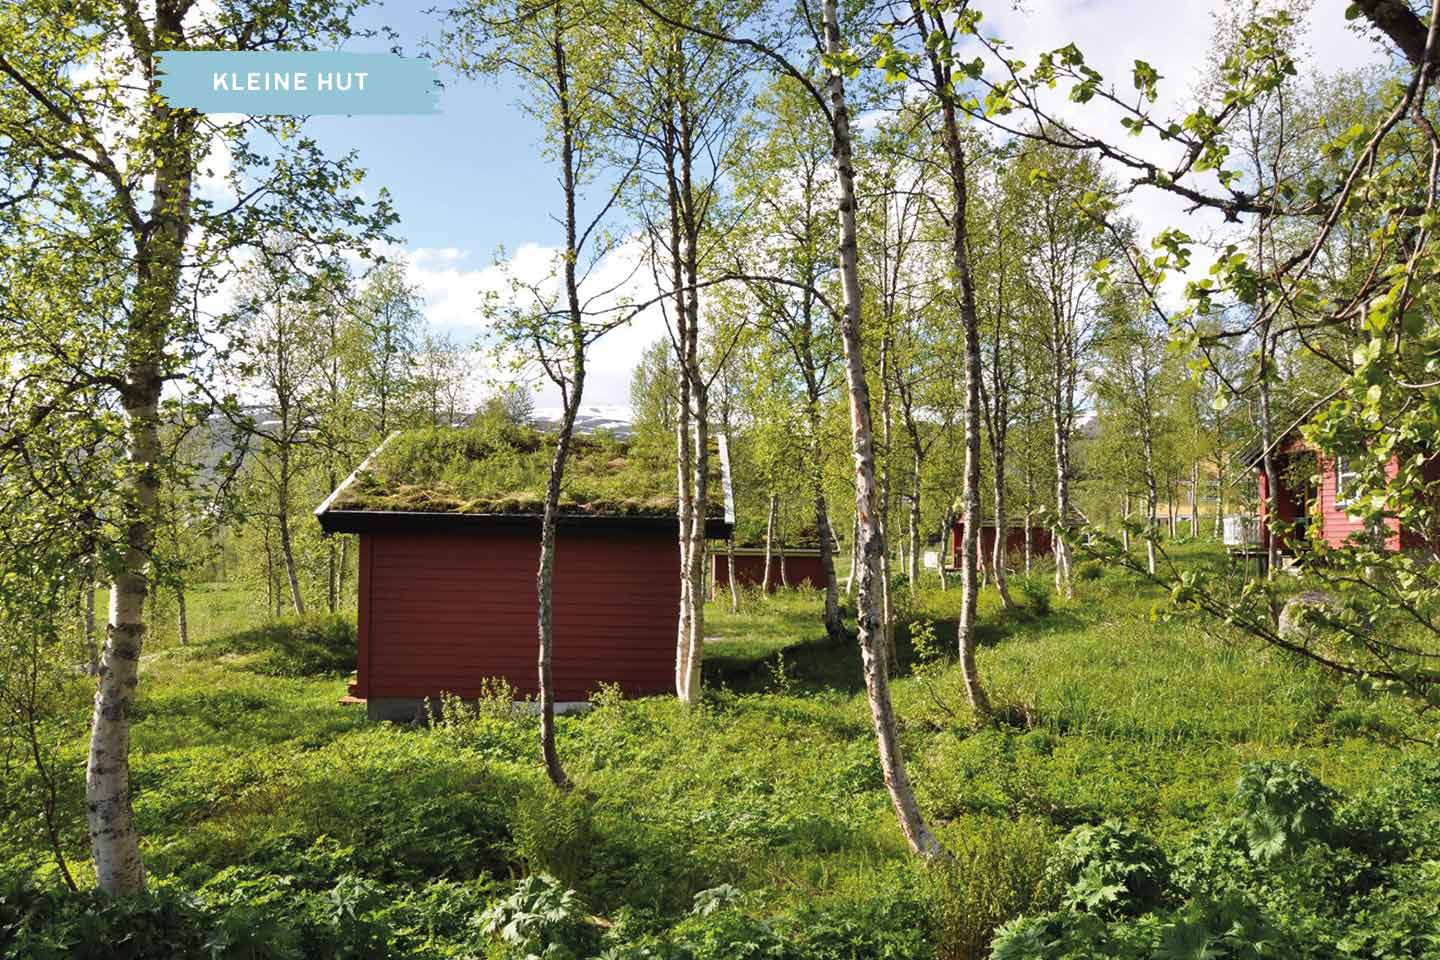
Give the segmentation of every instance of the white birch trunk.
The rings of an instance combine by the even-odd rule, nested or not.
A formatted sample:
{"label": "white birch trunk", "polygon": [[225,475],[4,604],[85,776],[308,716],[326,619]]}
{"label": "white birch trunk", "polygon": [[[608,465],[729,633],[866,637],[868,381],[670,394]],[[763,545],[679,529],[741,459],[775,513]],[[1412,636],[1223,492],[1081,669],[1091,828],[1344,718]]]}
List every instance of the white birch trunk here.
{"label": "white birch trunk", "polygon": [[878,479],[878,509],[876,519],[880,538],[886,545],[880,556],[880,571],[883,623],[883,652],[893,666],[895,659],[894,622],[889,543],[889,525],[891,508],[890,462],[892,423],[892,412],[889,369],[891,344],[890,334],[887,328],[882,340],[880,350],[881,405],[882,419],[882,440]]}
{"label": "white birch trunk", "polygon": [[996,535],[992,551],[992,566],[998,592],[1004,608],[1008,609],[1015,606],[1009,592],[1006,577],[1006,548],[1008,537],[1008,524],[1004,482],[1005,448],[1003,441],[992,443],[995,472],[992,488]]}
{"label": "white birch trunk", "polygon": [[288,518],[286,511],[288,505],[282,504],[282,510],[279,516],[279,531],[284,568],[291,596],[294,611],[299,616],[305,616],[306,609],[299,581]]}
{"label": "white birch trunk", "polygon": [[844,591],[847,598],[853,594],[856,581],[856,572],[860,562],[858,546],[859,536],[859,520],[857,516],[852,519],[852,532],[850,544],[850,567]]}
{"label": "white birch trunk", "polygon": [[927,12],[920,0],[912,0],[911,8],[917,30],[926,41],[926,52],[933,76],[933,92],[940,108],[952,191],[952,209],[950,213],[950,259],[960,286],[960,308],[963,339],[965,451],[963,490],[961,496],[964,531],[961,555],[961,610],[957,628],[960,665],[969,703],[978,716],[990,714],[990,705],[977,672],[974,631],[979,587],[978,583],[981,511],[981,365],[978,315],[975,302],[974,281],[969,258],[967,225],[968,199],[967,163],[961,139],[952,78],[940,52],[928,44]]}
{"label": "white birch trunk", "polygon": [[1128,491],[1123,495],[1122,504],[1122,516],[1121,541],[1123,550],[1128,554],[1130,550],[1130,535],[1127,523],[1131,513],[1131,497]]}
{"label": "white birch trunk", "polygon": [[1147,570],[1152,576],[1157,572],[1157,557],[1156,538],[1158,534],[1158,494],[1154,463],[1153,444],[1150,432],[1147,428],[1143,438],[1143,448],[1145,460],[1146,499],[1147,517]]}
{"label": "white birch trunk", "polygon": [[769,500],[765,541],[765,549],[762,582],[762,592],[768,594],[772,588],[772,559],[774,554],[776,517],[778,506],[778,495],[771,493]]}
{"label": "white birch trunk", "polygon": [[87,564],[83,590],[83,616],[82,625],[84,649],[87,660],[87,674],[93,676],[99,673],[100,650],[96,634],[95,601],[96,584],[95,579],[95,566],[92,562]]}
{"label": "white birch trunk", "polygon": [[[689,378],[696,436],[693,454],[690,514],[686,555],[689,583],[689,601],[684,660],[684,681],[679,695],[683,703],[694,703],[700,695],[704,639],[704,566],[706,550],[705,532],[708,491],[708,388],[701,367],[699,346],[698,271],[698,248],[700,224],[693,192],[692,161],[694,151],[690,101],[684,95],[678,100],[680,177],[678,198],[683,244],[681,255],[686,286],[685,307],[686,316],[685,355],[681,378]],[[681,91],[685,90],[687,65],[683,55],[677,58]]]}
{"label": "white birch trunk", "polygon": [[[150,584],[152,548],[158,519],[160,452],[158,411],[166,346],[179,289],[181,264],[190,225],[190,195],[193,164],[186,143],[194,120],[173,114],[161,98],[155,97],[150,108],[161,138],[156,151],[160,159],[151,194],[151,230],[136,240],[136,285],[127,327],[125,368],[120,391],[126,442],[126,459],[119,522],[124,535],[124,550],[114,567],[105,647],[100,658],[86,772],[87,824],[99,890],[111,895],[131,895],[145,890],[145,876],[133,814],[129,772],[129,716],[138,684],[138,669],[144,637],[145,603]],[[184,36],[173,11],[164,8],[156,16],[155,33],[175,37]]]}
{"label": "white birch trunk", "polygon": [[1199,539],[1198,490],[1200,468],[1198,462],[1193,464],[1189,492],[1190,534],[1193,539]]}
{"label": "white birch trunk", "polygon": [[[880,573],[879,558],[886,548],[875,518],[874,455],[870,421],[869,391],[865,371],[860,329],[861,294],[857,272],[856,208],[849,114],[842,74],[832,68],[828,76],[836,180],[839,189],[840,273],[844,305],[841,329],[851,420],[861,564],[858,582],[857,623],[865,680],[883,776],[903,834],[914,852],[925,857],[943,856],[945,852],[922,817],[905,769],[889,689],[887,661],[876,643],[883,640],[883,615],[876,580]],[[846,51],[839,30],[837,0],[821,0],[825,49],[834,58]]]}
{"label": "white birch trunk", "polygon": [[739,601],[738,586],[736,580],[735,557],[734,549],[735,545],[733,533],[727,541],[727,562],[729,586],[732,613],[738,613]]}
{"label": "white birch trunk", "polygon": [[178,640],[181,646],[188,645],[189,639],[186,593],[183,584],[176,584],[175,593],[177,604],[177,622]]}

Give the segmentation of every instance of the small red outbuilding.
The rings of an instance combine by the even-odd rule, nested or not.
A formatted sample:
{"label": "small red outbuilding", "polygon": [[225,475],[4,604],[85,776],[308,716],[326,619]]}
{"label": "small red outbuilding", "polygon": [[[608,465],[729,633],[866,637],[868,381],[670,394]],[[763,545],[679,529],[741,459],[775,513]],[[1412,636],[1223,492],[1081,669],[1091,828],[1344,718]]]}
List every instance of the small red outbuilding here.
{"label": "small red outbuilding", "polygon": [[[1030,529],[1032,558],[1047,557],[1053,553],[1052,532],[1048,527],[1032,525]],[[1026,532],[1023,525],[1011,524],[1005,532],[1004,550],[1007,557],[1024,558]],[[982,562],[988,568],[992,561],[994,547],[997,536],[997,528],[993,519],[981,522],[979,531]],[[952,529],[950,563],[956,569],[961,565],[961,552],[965,527],[963,519],[955,519]]]}
{"label": "small red outbuilding", "polygon": [[[366,482],[368,467],[363,467],[315,511],[325,532],[358,534],[359,557],[356,679],[350,693],[365,700],[371,719],[411,720],[425,700],[446,693],[473,700],[489,679],[504,678],[521,697],[537,695],[537,585],[540,515],[522,495],[482,501],[446,489],[417,496],[411,486],[398,487],[407,499],[402,509],[395,496],[353,493]],[[584,701],[603,684],[618,684],[627,695],[655,694],[673,689],[680,564],[675,510],[653,497],[618,504],[567,502],[558,518],[553,589],[554,630],[553,675],[557,703]],[[594,463],[580,464],[576,472],[601,471],[625,460],[624,446],[611,444]],[[733,523],[725,507],[706,518],[706,537],[728,538]]]}
{"label": "small red outbuilding", "polygon": [[[816,589],[824,588],[826,579],[818,547],[787,547],[782,552],[777,548],[772,550],[769,580],[764,585],[765,593],[772,593],[783,585]],[[736,581],[742,588],[759,586],[765,579],[765,547],[734,547],[734,564]],[[711,594],[712,598],[729,589],[729,557],[725,549],[717,546],[712,553],[712,573]]]}

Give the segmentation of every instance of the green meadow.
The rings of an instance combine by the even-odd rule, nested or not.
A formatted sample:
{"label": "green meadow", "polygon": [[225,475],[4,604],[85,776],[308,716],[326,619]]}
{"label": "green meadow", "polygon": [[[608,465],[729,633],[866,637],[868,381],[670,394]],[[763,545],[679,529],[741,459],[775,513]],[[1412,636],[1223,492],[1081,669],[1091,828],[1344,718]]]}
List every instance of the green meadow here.
{"label": "green meadow", "polygon": [[[1164,616],[1157,595],[1126,575],[1084,568],[1074,602],[1057,602],[1039,576],[1012,581],[1017,607],[1002,610],[993,589],[983,592],[981,671],[1004,720],[976,724],[949,656],[959,590],[896,585],[900,622],[895,690],[905,754],[923,808],[955,860],[928,868],[908,856],[881,780],[855,646],[825,640],[817,594],[797,592],[711,604],[704,702],[689,709],[668,696],[629,701],[600,690],[589,713],[559,718],[559,744],[576,789],[557,793],[538,762],[536,721],[497,700],[451,709],[429,728],[367,723],[362,707],[342,706],[353,627],[342,618],[262,622],[238,592],[216,585],[196,593],[195,641],[146,653],[133,732],[135,803],[153,893],[124,905],[59,896],[53,857],[34,827],[38,783],[14,757],[6,773],[0,939],[12,956],[82,956],[98,929],[128,929],[131,954],[207,949],[212,956],[621,957],[942,957],[1093,955],[1024,952],[1024,937],[1045,930],[1113,956],[1144,956],[1191,912],[1235,901],[1267,925],[1246,953],[1212,936],[1207,956],[1434,956],[1440,875],[1440,764],[1429,747],[1437,727],[1407,703],[1337,684],[1319,672],[1185,616]],[[88,680],[76,678],[60,739],[59,816],[70,870],[88,870],[82,802]],[[1256,811],[1239,786],[1247,770],[1281,778],[1280,807],[1309,789],[1331,826],[1278,825],[1285,856],[1267,859],[1250,849]],[[1076,906],[1076,845],[1099,829],[1107,852],[1099,858],[1103,908]],[[1133,870],[1151,855],[1164,865],[1160,892],[1146,898]],[[1192,547],[1184,562],[1218,563],[1211,553]],[[1100,926],[1088,932],[1065,929],[1070,917]]]}

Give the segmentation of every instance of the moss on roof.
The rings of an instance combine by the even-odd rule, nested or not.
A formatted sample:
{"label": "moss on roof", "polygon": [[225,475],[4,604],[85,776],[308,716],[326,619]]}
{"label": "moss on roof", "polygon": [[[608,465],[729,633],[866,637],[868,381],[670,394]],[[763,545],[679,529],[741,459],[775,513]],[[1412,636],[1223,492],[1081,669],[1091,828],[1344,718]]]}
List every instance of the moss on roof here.
{"label": "moss on roof", "polygon": [[[482,423],[464,428],[427,428],[407,431],[392,438],[334,501],[330,509],[434,513],[539,515],[543,510],[544,496],[556,435],[510,424]],[[676,515],[677,499],[674,447],[636,444],[604,432],[574,436],[560,496],[561,513],[572,515],[626,517],[666,517]],[[713,442],[707,516],[724,517],[724,498],[718,452]]]}

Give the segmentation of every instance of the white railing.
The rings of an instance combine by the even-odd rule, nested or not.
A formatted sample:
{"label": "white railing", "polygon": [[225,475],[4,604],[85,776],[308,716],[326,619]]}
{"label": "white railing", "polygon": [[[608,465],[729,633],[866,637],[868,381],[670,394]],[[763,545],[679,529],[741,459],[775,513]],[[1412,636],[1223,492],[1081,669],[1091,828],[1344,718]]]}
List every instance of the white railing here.
{"label": "white railing", "polygon": [[1223,523],[1223,544],[1228,547],[1241,547],[1256,546],[1260,545],[1259,524],[1256,517],[1244,515],[1225,516]]}

